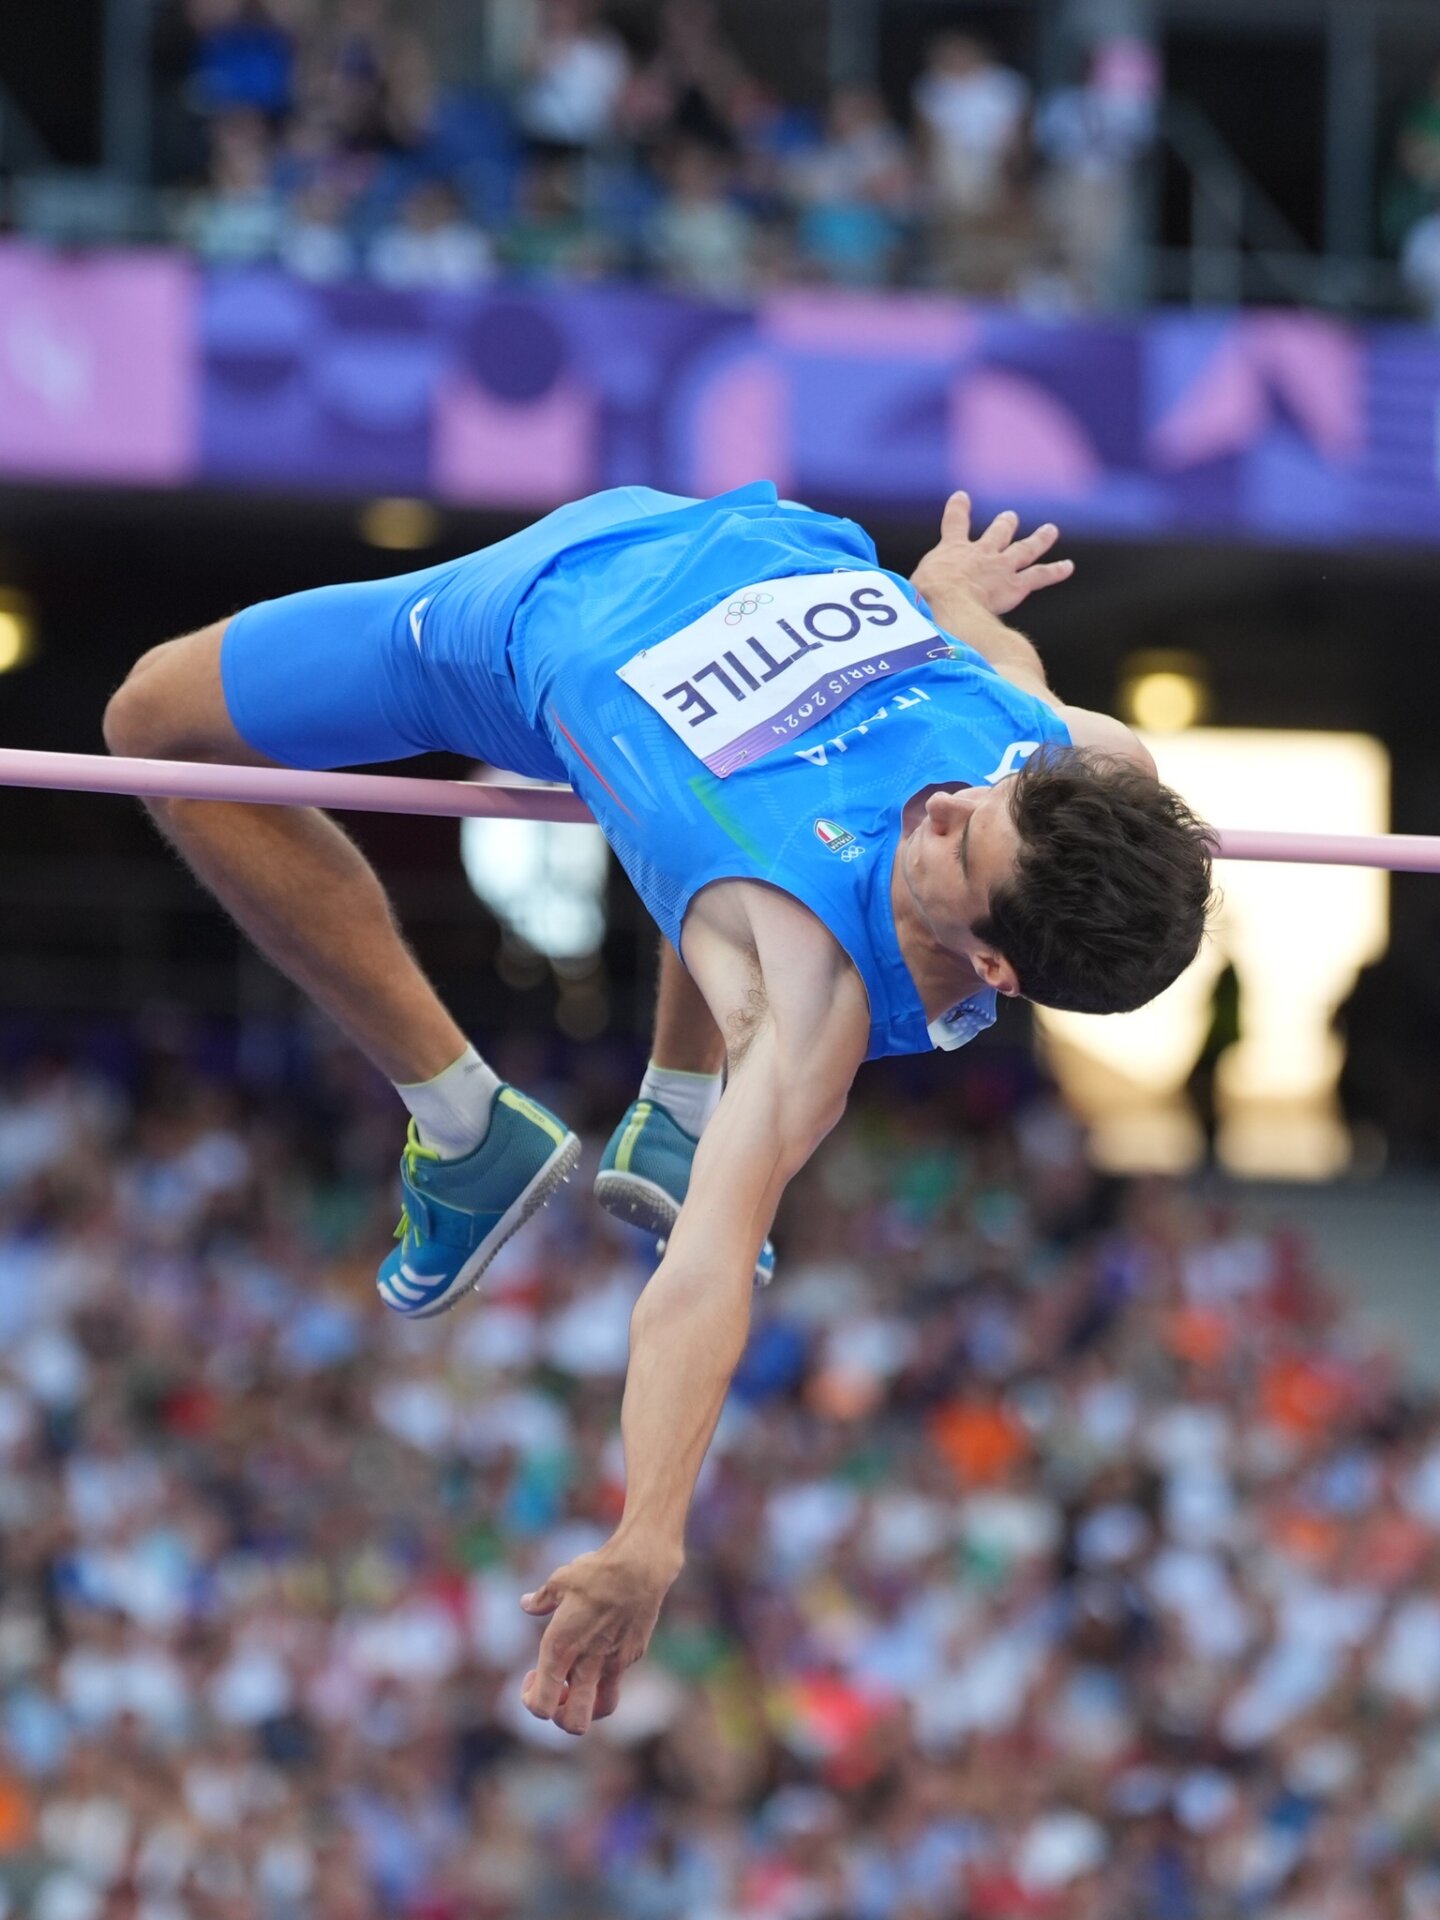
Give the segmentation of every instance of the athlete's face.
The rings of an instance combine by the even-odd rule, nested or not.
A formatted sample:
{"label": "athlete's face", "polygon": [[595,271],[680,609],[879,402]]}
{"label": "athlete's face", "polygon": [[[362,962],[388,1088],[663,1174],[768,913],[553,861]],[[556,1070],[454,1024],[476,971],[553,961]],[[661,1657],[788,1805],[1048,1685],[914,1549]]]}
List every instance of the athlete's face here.
{"label": "athlete's face", "polygon": [[945,949],[968,960],[985,983],[1012,997],[1018,993],[1018,982],[1007,960],[974,934],[974,923],[987,915],[992,891],[1012,877],[1021,847],[1009,804],[1009,780],[995,786],[933,792],[925,802],[922,816],[906,840],[901,871],[920,922]]}

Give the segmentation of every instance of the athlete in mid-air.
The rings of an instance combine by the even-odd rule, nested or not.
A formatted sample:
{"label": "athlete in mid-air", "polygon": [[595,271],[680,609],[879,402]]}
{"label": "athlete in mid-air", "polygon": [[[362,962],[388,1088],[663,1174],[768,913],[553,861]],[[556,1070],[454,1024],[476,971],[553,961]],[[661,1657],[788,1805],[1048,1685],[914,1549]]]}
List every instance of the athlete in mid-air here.
{"label": "athlete in mid-air", "polygon": [[[871,539],[855,524],[782,501],[761,483],[708,502],[626,487],[573,504],[487,550],[389,581],[329,587],[262,604],[145,654],[108,706],[105,738],[119,754],[329,768],[448,749],[579,790],[666,937],[654,1058],[638,1098],[607,1146],[596,1189],[603,1204],[666,1239],[665,1256],[635,1307],[622,1418],[628,1485],[622,1519],[605,1547],[558,1570],[521,1604],[550,1620],[523,1695],[529,1710],[577,1734],[615,1707],[622,1672],[642,1654],[683,1557],[685,1519],[699,1468],[746,1337],[753,1278],[769,1273],[768,1232],[784,1187],[837,1122],[865,1059],[960,1045],[993,1020],[997,995],[1097,1013],[1136,1008],[1171,983],[1197,951],[1206,922],[1212,841],[1121,722],[1062,703],[1029,642],[1002,620],[1032,592],[1069,578],[1049,525],[1021,540],[1012,513],[972,540],[967,496],[948,502],[940,540],[909,582],[881,569]],[[345,834],[320,812],[157,800],[158,825],[260,949],[330,1015],[393,1083],[411,1112],[400,1243],[380,1268],[380,1293],[395,1311],[422,1318],[452,1305],[574,1166],[579,1144],[561,1120],[496,1077],[450,1018],[403,943],[377,878]]]}

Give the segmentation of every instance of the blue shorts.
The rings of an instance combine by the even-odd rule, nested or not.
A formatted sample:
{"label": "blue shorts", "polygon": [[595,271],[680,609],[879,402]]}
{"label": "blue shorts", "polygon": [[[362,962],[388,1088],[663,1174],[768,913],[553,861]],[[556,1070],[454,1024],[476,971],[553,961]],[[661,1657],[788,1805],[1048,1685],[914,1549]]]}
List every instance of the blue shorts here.
{"label": "blue shorts", "polygon": [[530,777],[564,782],[568,773],[518,697],[511,648],[515,616],[526,593],[559,555],[600,535],[695,505],[691,500],[642,488],[620,488],[565,506],[520,533],[473,554],[391,579],[323,587],[252,606],[230,619],[221,648],[222,682],[230,719],[253,750],[286,766],[323,769],[394,760],[434,750],[457,752]]}

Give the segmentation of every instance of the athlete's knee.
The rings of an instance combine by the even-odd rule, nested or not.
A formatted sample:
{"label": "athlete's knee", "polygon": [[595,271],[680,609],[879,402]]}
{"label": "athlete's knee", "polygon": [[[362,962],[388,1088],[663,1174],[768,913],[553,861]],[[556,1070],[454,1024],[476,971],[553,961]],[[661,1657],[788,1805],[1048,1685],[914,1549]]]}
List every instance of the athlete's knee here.
{"label": "athlete's knee", "polygon": [[109,700],[103,718],[104,741],[111,754],[132,757],[153,758],[179,751],[174,739],[175,704],[166,698],[163,689],[152,684],[145,671],[159,648],[142,658]]}
{"label": "athlete's knee", "polygon": [[223,625],[160,644],[141,655],[107,704],[103,719],[104,740],[111,754],[144,758],[204,758],[222,749],[228,725],[218,684],[218,647]]}

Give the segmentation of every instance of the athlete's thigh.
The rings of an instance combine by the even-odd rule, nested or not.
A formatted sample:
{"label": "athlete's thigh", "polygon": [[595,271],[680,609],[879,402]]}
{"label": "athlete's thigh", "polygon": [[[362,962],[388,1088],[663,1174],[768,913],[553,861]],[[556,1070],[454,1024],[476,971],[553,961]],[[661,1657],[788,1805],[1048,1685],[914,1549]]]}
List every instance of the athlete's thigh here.
{"label": "athlete's thigh", "polygon": [[323,587],[252,605],[226,622],[218,652],[220,687],[229,722],[253,753],[281,764],[319,769],[399,759],[437,748],[462,746],[437,714],[420,648],[419,619],[447,570],[432,569],[391,579]]}
{"label": "athlete's thigh", "polygon": [[508,657],[509,624],[472,591],[475,575],[483,576],[489,556],[478,555],[405,576],[318,588],[250,606],[230,619],[154,650],[139,663],[107,712],[106,733],[112,751],[168,757],[224,758],[317,769],[390,761],[437,749],[459,753],[542,778],[564,778],[564,771],[521,707]]}

